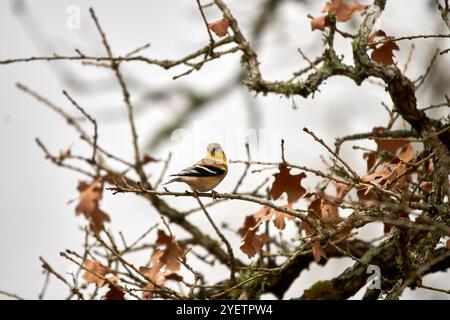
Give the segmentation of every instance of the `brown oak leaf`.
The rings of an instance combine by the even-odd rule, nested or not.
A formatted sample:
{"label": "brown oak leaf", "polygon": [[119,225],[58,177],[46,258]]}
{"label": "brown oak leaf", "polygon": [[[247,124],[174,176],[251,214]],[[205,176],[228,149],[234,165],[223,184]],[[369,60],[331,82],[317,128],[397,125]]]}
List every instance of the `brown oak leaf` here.
{"label": "brown oak leaf", "polygon": [[350,189],[349,185],[332,181],[332,184],[335,186],[336,190],[336,199],[338,200],[342,200],[346,195],[349,191]]}
{"label": "brown oak leaf", "polygon": [[152,156],[151,156],[147,154],[146,153],[143,157],[143,159],[141,163],[143,165],[145,165],[149,163],[158,161],[157,159]]}
{"label": "brown oak leaf", "polygon": [[364,12],[367,8],[367,6],[361,4],[356,0],[351,3],[344,2],[343,0],[332,0],[326,3],[322,11],[328,13],[325,15],[318,16],[312,18],[311,23],[311,30],[323,30],[330,25],[329,14],[335,14],[338,22],[345,22],[352,18],[356,13],[360,12]]}
{"label": "brown oak leaf", "polygon": [[330,23],[328,15],[320,15],[322,16],[312,17],[310,24],[311,22],[311,31],[318,30],[324,31],[326,27],[330,25]]}
{"label": "brown oak leaf", "polygon": [[264,244],[268,239],[268,235],[264,234],[257,234],[258,227],[254,227],[249,229],[246,234],[242,241],[243,241],[243,243],[240,247],[241,251],[245,253],[248,257],[249,258],[251,258],[257,254],[262,248]]}
{"label": "brown oak leaf", "polygon": [[150,291],[154,289],[154,284],[159,285],[163,285],[166,280],[165,276],[167,272],[162,271],[163,265],[160,261],[160,259],[164,252],[160,250],[155,250],[150,258],[151,262],[150,267],[145,267],[143,266],[139,267],[139,271],[149,279],[151,280],[143,287],[144,292],[142,297],[145,299],[151,299],[153,296],[153,292]]}
{"label": "brown oak leaf", "polygon": [[165,234],[164,230],[158,230],[158,236],[156,242],[157,244],[161,244],[166,246],[160,258],[159,257],[159,262],[165,266],[169,270],[173,271],[177,271],[180,269],[180,265],[179,258],[182,258],[187,252],[185,247],[177,243],[174,237]]}
{"label": "brown oak leaf", "polygon": [[183,277],[175,273],[172,273],[165,276],[165,278],[166,280],[170,280],[178,282],[181,282],[183,279]]}
{"label": "brown oak leaf", "polygon": [[303,171],[299,174],[293,175],[290,174],[290,170],[285,164],[280,164],[278,173],[274,174],[275,180],[272,185],[270,192],[272,199],[276,200],[280,198],[283,193],[287,194],[288,203],[293,203],[297,201],[306,193],[306,189],[301,186],[301,181],[307,176]]}
{"label": "brown oak leaf", "polygon": [[[397,150],[403,147],[409,143],[407,140],[399,138],[376,138],[374,139],[377,144],[377,151],[387,151],[395,154]],[[387,130],[386,128],[382,127],[376,127],[371,131],[374,133],[379,133]]]}
{"label": "brown oak leaf", "polygon": [[105,280],[100,277],[103,277],[112,271],[108,268],[102,265],[99,261],[95,260],[86,260],[83,265],[85,271],[83,275],[83,278],[86,282],[91,283],[95,283],[97,287],[101,287],[105,284]]}
{"label": "brown oak leaf", "polygon": [[363,154],[363,159],[366,159],[367,163],[367,171],[369,171],[375,164],[378,156],[377,152],[368,152]]}
{"label": "brown oak leaf", "polygon": [[213,31],[217,36],[222,37],[223,37],[228,34],[229,21],[227,19],[223,18],[221,19],[208,24],[209,29]]}
{"label": "brown oak leaf", "polygon": [[[253,216],[259,220],[255,226],[256,227],[263,223],[267,221],[271,221],[273,218],[273,222],[276,228],[283,231],[286,225],[285,219],[292,220],[295,218],[293,216],[285,213],[266,206],[262,206]],[[292,209],[293,203],[289,203],[291,204],[284,205],[283,208]]]}
{"label": "brown oak leaf", "polygon": [[317,262],[315,263],[319,263],[321,259],[322,258],[327,259],[326,253],[324,251],[319,241],[314,241],[312,244],[312,251],[314,259]]}
{"label": "brown oak leaf", "polygon": [[104,297],[105,300],[125,300],[124,296],[124,292],[118,289],[116,286],[109,284],[109,289]]}
{"label": "brown oak leaf", "polygon": [[[371,56],[372,60],[385,65],[389,65],[394,64],[394,55],[393,51],[396,50],[400,50],[400,49],[395,42],[391,40],[393,38],[388,37],[384,31],[378,30],[371,35],[368,40],[369,47],[373,49]],[[375,46],[376,39],[381,37],[384,42]]]}
{"label": "brown oak leaf", "polygon": [[89,221],[90,230],[97,234],[102,230],[105,222],[109,222],[110,220],[109,216],[103,211],[99,208],[99,203],[102,198],[103,188],[103,184],[100,178],[96,178],[90,185],[84,182],[79,182],[78,188],[77,188],[80,193],[79,201],[75,209],[76,215],[83,214],[85,218]]}
{"label": "brown oak leaf", "polygon": [[[284,230],[286,225],[286,219],[291,220],[295,219],[294,218],[294,217],[290,215],[283,212],[278,211],[274,209],[272,209],[274,216],[273,222],[276,228],[280,230]],[[288,205],[284,206],[286,207],[290,206]],[[288,207],[291,208],[292,208],[292,206]]]}
{"label": "brown oak leaf", "polygon": [[361,4],[356,0],[351,3],[344,2],[343,0],[332,0],[326,3],[324,9],[321,11],[329,13],[333,13],[336,15],[337,21],[342,22],[348,21],[350,19],[358,12],[364,12],[367,8],[367,6]]}
{"label": "brown oak leaf", "polygon": [[[309,211],[307,216],[313,219],[320,220],[330,226],[333,227],[342,221],[342,219],[339,215],[339,211],[337,207],[333,204],[327,203],[320,197],[316,195],[316,198],[312,201],[308,207]],[[351,232],[352,228],[347,228],[338,233],[332,237],[337,240],[348,237]],[[301,227],[305,232],[307,236],[312,236],[314,233],[314,231],[307,222],[303,221],[302,220]],[[316,246],[320,246],[320,244],[316,244]]]}
{"label": "brown oak leaf", "polygon": [[411,144],[409,143],[400,149],[398,156],[398,159],[404,162],[408,163],[412,161],[415,157],[415,151]]}
{"label": "brown oak leaf", "polygon": [[248,230],[253,227],[257,224],[257,221],[254,214],[246,216],[244,223],[242,227],[238,229],[238,234],[242,237],[244,237]]}

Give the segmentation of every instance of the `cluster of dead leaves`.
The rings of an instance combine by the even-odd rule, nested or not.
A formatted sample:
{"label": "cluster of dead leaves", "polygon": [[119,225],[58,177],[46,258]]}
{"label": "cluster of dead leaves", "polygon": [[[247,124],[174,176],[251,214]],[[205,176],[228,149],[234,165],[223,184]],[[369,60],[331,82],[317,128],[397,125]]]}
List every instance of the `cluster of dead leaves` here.
{"label": "cluster of dead leaves", "polygon": [[[290,215],[266,206],[262,206],[257,212],[246,217],[244,224],[239,230],[243,243],[240,248],[249,258],[255,256],[262,248],[264,244],[269,238],[266,234],[261,234],[257,232],[260,225],[267,221],[272,221],[277,229],[282,230],[286,227],[286,219],[291,220],[294,218]],[[270,192],[271,197],[273,200],[277,200],[281,197],[283,193],[286,193],[288,203],[283,207],[287,209],[292,209],[293,205],[306,193],[306,189],[301,186],[301,182],[307,175],[303,173],[292,175],[289,168],[285,164],[280,164],[278,173],[274,174],[275,179],[272,185]]]}
{"label": "cluster of dead leaves", "polygon": [[[334,205],[330,204],[331,201],[326,201],[327,196],[320,193],[307,193],[306,189],[301,185],[302,181],[307,175],[303,172],[296,174],[291,174],[289,169],[285,164],[280,164],[278,173],[274,174],[275,179],[270,190],[270,195],[273,200],[278,200],[284,192],[287,196],[288,203],[282,207],[291,210],[294,204],[302,198],[312,198],[309,208],[308,216],[315,220],[320,220],[322,224],[334,227],[343,220],[339,215],[339,209]],[[262,206],[259,210],[253,214],[246,217],[244,224],[238,231],[243,239],[240,249],[250,258],[256,255],[262,248],[265,243],[270,237],[266,234],[258,233],[258,228],[265,222],[272,221],[275,227],[280,230],[284,230],[286,226],[286,220],[292,220],[293,216],[266,206]],[[327,257],[319,241],[312,242],[312,250],[315,261],[318,262],[323,258]],[[335,184],[336,192],[336,196],[329,200],[341,201],[350,188],[346,185]],[[308,237],[314,235],[314,231],[307,222],[302,221],[301,228],[305,232]],[[333,238],[337,240],[347,237],[350,233],[351,229],[342,231]]]}
{"label": "cluster of dead leaves", "polygon": [[88,220],[89,224],[90,230],[96,234],[97,234],[103,229],[104,223],[110,221],[109,215],[100,209],[99,205],[102,198],[103,190],[103,182],[101,178],[98,178],[89,183],[83,182],[84,181],[79,182],[77,189],[80,194],[78,203],[75,209],[76,215],[82,214]]}
{"label": "cluster of dead leaves", "polygon": [[[361,201],[376,202],[380,200],[376,191],[376,187],[385,190],[396,191],[409,189],[412,179],[412,175],[419,170],[415,167],[416,153],[412,145],[407,139],[397,138],[374,138],[377,145],[377,151],[373,152],[365,153],[364,156],[367,161],[367,168],[368,174],[360,178],[368,183],[357,191],[357,196]],[[398,217],[408,218],[408,212],[400,212]],[[428,174],[433,171],[432,161],[426,169]],[[420,186],[424,189],[430,187],[426,182],[422,182]],[[373,132],[379,132],[385,130],[385,128],[374,128]],[[390,231],[390,226],[385,223],[385,232]]]}
{"label": "cluster of dead leaves", "polygon": [[160,247],[154,251],[150,259],[150,267],[141,266],[138,270],[150,280],[143,288],[145,291],[143,296],[145,299],[149,299],[153,297],[153,291],[155,289],[155,285],[160,286],[164,285],[168,280],[178,281],[182,281],[183,278],[176,273],[180,270],[181,264],[180,260],[183,259],[189,250],[184,246],[179,244],[173,235],[168,235],[162,230],[158,230],[158,236],[156,242]]}
{"label": "cluster of dead leaves", "polygon": [[[373,152],[365,153],[364,157],[367,159],[367,166],[368,174],[360,178],[365,182],[370,182],[381,187],[381,188],[394,191],[408,187],[410,180],[410,175],[405,172],[408,166],[416,157],[416,153],[407,139],[395,138],[375,138],[377,145],[377,151]],[[377,201],[374,191],[375,186],[368,184],[363,188],[357,191],[357,193],[360,200]],[[379,157],[383,152],[384,160],[375,167]],[[374,133],[386,130],[383,128],[374,128]]]}
{"label": "cluster of dead leaves", "polygon": [[351,3],[347,3],[342,0],[332,0],[326,3],[322,11],[327,14],[321,16],[313,17],[311,21],[311,26],[312,30],[323,30],[330,25],[329,14],[335,14],[337,22],[345,22],[351,19],[356,13],[360,12],[364,12],[368,6],[360,4],[357,0],[355,0]]}
{"label": "cluster of dead leaves", "polygon": [[[115,283],[118,281],[118,277],[112,274],[112,271],[107,267],[103,266],[100,262],[96,260],[91,260],[89,259],[84,262],[83,267],[85,271],[83,275],[83,279],[88,283],[94,283],[98,288],[102,287],[106,284],[108,284],[108,290],[103,299],[110,300],[124,300],[124,292],[110,283]],[[109,273],[110,275],[106,277]]]}
{"label": "cluster of dead leaves", "polygon": [[[325,28],[330,26],[330,14],[335,14],[337,22],[345,22],[351,19],[357,12],[365,12],[368,6],[360,4],[357,0],[355,0],[349,4],[343,0],[332,0],[326,3],[322,11],[326,14],[311,18],[311,30],[325,30]],[[368,38],[368,47],[372,50],[371,55],[372,60],[385,65],[390,65],[394,64],[394,50],[400,50],[392,37],[388,37],[383,30],[377,30]],[[383,41],[377,44],[376,41]]]}
{"label": "cluster of dead leaves", "polygon": [[[392,37],[388,37],[383,30],[377,30],[369,37],[368,41],[368,45],[371,50],[372,48],[371,58],[372,60],[385,65],[390,65],[394,64],[394,50],[400,50],[396,43],[392,39]],[[376,44],[377,40],[378,41],[384,41],[381,43]]]}
{"label": "cluster of dead leaves", "polygon": [[[308,207],[308,217],[316,220],[320,220],[323,226],[335,227],[342,219],[339,215],[339,210],[337,206],[331,203],[334,201],[341,201],[348,190],[348,185],[334,184],[336,189],[336,197],[327,196],[321,192],[307,194],[305,197],[313,199]],[[313,241],[312,246],[312,250],[313,256],[316,262],[320,262],[322,258],[326,259],[327,257],[319,241]],[[307,237],[313,236],[315,232],[306,221],[302,221],[301,225],[301,229],[305,231]],[[334,236],[332,240],[340,240],[349,236],[351,232],[351,228],[342,231]]]}

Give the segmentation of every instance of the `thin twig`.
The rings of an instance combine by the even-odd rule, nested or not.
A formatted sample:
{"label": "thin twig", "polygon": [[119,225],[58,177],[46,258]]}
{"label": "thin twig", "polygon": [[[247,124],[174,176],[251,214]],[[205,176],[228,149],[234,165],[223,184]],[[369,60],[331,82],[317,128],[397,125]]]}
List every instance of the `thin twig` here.
{"label": "thin twig", "polygon": [[204,23],[208,34],[211,46],[211,52],[208,54],[212,54],[215,42],[208,24],[208,22],[204,13],[203,8],[200,2],[200,0],[196,0],[198,7],[202,17]]}
{"label": "thin twig", "polygon": [[[132,138],[132,142],[134,150],[134,162],[136,171],[141,179],[141,183],[146,183],[146,176],[143,168],[138,141],[138,136],[135,123],[134,114],[134,108],[131,102],[129,90],[127,85],[119,68],[120,64],[116,60],[111,60],[111,67],[115,74],[121,88],[124,102],[127,108],[128,118],[129,123],[131,130]],[[104,46],[107,52],[109,58],[112,59],[113,57],[112,51],[108,41],[104,32],[101,26],[93,8],[89,8],[91,18],[92,18],[101,37]]]}
{"label": "thin twig", "polygon": [[414,81],[412,82],[416,83],[416,90],[420,88],[425,81],[431,70],[439,54],[439,49],[436,49],[436,50],[424,74]]}
{"label": "thin twig", "polygon": [[45,273],[45,277],[43,285],[41,290],[38,296],[38,299],[41,300],[43,299],[45,294],[48,287],[50,276],[50,272],[47,270],[45,270],[44,273]]}
{"label": "thin twig", "polygon": [[97,146],[98,132],[98,128],[96,120],[91,116],[64,90],[63,89],[63,93],[66,97],[83,115],[92,123],[94,127],[93,144],[93,151],[91,160],[94,164],[96,160]]}
{"label": "thin twig", "polygon": [[435,38],[450,38],[450,34],[430,34],[426,35],[420,35],[410,36],[396,37],[398,38],[392,37],[388,37],[384,39],[378,41],[370,42],[367,43],[366,46],[375,46],[381,44],[383,44],[389,42],[394,42],[406,40],[422,39]]}
{"label": "thin twig", "polygon": [[243,173],[236,184],[235,188],[233,189],[232,193],[237,193],[238,190],[242,184],[246,176],[251,165],[251,158],[249,145],[248,141],[245,145],[247,157],[247,162],[245,167]]}
{"label": "thin twig", "polygon": [[421,284],[423,285],[418,285],[419,288],[421,288],[434,291],[447,294],[450,294],[450,289],[447,290],[439,288],[432,287],[425,285]]}
{"label": "thin twig", "polygon": [[328,146],[322,139],[318,138],[315,134],[305,127],[305,128],[302,130],[312,136],[316,141],[326,148],[328,152],[332,154],[336,159],[342,163],[353,176],[357,181],[360,181],[360,178],[358,174],[351,168],[349,164],[345,161]]}
{"label": "thin twig", "polygon": [[155,189],[159,188],[158,187],[161,183],[168,168],[172,155],[172,154],[170,151],[169,153],[166,160],[165,160],[163,169],[162,170],[159,177],[154,186]]}
{"label": "thin twig", "polygon": [[230,275],[230,279],[233,283],[235,280],[236,264],[235,259],[232,248],[230,244],[226,238],[214,222],[213,220],[204,206],[199,196],[195,191],[194,195],[203,211],[214,230],[226,247],[229,257]]}
{"label": "thin twig", "polygon": [[35,138],[35,140],[38,145],[43,151],[47,159],[49,159],[55,164],[58,166],[63,167],[90,177],[94,179],[96,175],[78,167],[73,166],[65,163],[59,159],[59,157],[54,156],[50,153],[46,147],[41,141],[39,138]]}
{"label": "thin twig", "polygon": [[148,43],[135,49],[126,54],[125,57],[130,57],[150,47],[150,43]]}
{"label": "thin twig", "polygon": [[41,257],[39,257],[39,261],[40,260],[42,264],[42,268],[48,272],[48,273],[52,274],[63,283],[70,289],[71,294],[75,294],[80,300],[84,300],[84,298],[82,294],[78,288],[74,286],[73,286],[60,274],[51,267],[50,264]]}

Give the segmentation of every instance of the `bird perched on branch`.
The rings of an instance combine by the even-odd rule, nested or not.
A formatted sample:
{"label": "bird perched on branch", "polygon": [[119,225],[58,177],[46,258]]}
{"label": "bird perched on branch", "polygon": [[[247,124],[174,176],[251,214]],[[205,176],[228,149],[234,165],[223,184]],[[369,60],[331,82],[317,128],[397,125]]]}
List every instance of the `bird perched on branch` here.
{"label": "bird perched on branch", "polygon": [[196,192],[206,192],[212,190],[213,196],[218,193],[213,190],[226,176],[228,169],[227,158],[219,143],[212,143],[207,146],[207,152],[205,158],[201,160],[194,165],[183,170],[176,174],[170,175],[175,177],[163,185],[175,182],[182,182],[188,185]]}

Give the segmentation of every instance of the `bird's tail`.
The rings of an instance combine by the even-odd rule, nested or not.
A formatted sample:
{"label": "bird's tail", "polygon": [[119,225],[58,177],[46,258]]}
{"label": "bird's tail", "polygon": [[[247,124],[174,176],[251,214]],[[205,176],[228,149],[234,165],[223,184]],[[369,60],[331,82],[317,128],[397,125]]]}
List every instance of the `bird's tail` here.
{"label": "bird's tail", "polygon": [[162,183],[163,186],[174,182],[178,182],[182,180],[178,177],[176,178],[174,178],[170,180],[169,181],[164,183],[163,185]]}

